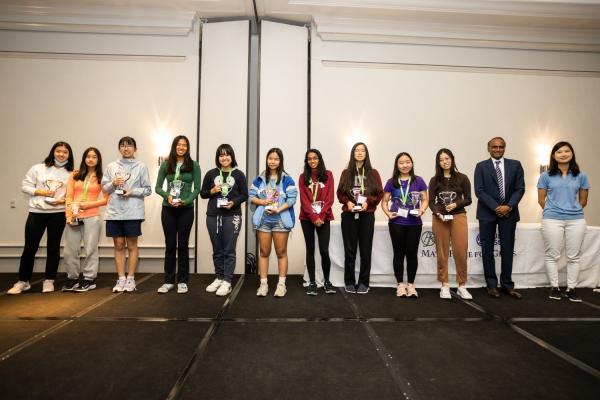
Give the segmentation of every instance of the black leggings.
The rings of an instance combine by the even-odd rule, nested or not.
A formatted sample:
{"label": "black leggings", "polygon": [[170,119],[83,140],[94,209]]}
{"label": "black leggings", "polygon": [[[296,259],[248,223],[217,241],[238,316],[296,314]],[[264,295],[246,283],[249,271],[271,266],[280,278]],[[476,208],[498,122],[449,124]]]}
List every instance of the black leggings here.
{"label": "black leggings", "polygon": [[395,224],[390,222],[388,225],[393,248],[393,266],[396,279],[398,283],[403,282],[404,262],[405,257],[407,261],[407,267],[408,283],[414,283],[418,265],[418,253],[419,241],[422,229],[422,226],[406,226]]}
{"label": "black leggings", "polygon": [[328,250],[330,238],[330,222],[326,220],[321,227],[317,227],[309,220],[300,220],[301,225],[306,245],[306,263],[310,281],[311,283],[315,283],[315,261],[314,257],[315,247],[315,237],[314,233],[316,229],[318,238],[319,250],[321,257],[323,274],[325,281],[329,281],[331,263]]}
{"label": "black leggings", "polygon": [[51,280],[56,278],[58,267],[60,260],[60,242],[66,223],[65,213],[63,212],[43,213],[39,213],[29,212],[25,227],[25,244],[20,261],[19,272],[19,280],[24,281],[28,281],[31,279],[34,266],[35,256],[44,232],[47,231],[47,251],[45,273],[45,278]]}
{"label": "black leggings", "polygon": [[[189,274],[189,239],[191,230],[194,220],[194,207],[178,207],[162,206],[161,219],[165,241],[165,253],[164,272],[165,270],[164,282],[174,284],[177,275],[177,283],[187,283]],[[178,264],[177,273],[176,275],[176,260]]]}

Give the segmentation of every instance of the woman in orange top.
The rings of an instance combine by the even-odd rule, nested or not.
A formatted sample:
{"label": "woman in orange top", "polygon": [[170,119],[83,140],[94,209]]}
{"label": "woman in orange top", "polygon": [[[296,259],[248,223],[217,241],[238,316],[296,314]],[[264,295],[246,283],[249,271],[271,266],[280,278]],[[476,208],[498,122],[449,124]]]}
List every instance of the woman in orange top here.
{"label": "woman in orange top", "polygon": [[[96,148],[90,147],[84,151],[80,167],[70,175],[67,186],[66,203],[66,211],[67,226],[65,234],[64,260],[68,278],[63,291],[86,291],[97,288],[95,281],[98,271],[98,245],[101,228],[100,207],[107,204],[108,195],[101,190],[102,168],[102,160],[100,152]],[[82,238],[84,243],[85,259],[80,263],[79,251]],[[80,274],[83,274],[83,280],[79,282]]]}

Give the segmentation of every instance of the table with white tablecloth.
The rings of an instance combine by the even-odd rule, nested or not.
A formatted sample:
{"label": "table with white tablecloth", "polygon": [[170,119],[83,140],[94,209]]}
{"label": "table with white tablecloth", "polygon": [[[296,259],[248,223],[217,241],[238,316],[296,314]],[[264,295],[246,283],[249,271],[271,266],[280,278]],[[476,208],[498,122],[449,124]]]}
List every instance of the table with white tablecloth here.
{"label": "table with white tablecloth", "polygon": [[[549,286],[544,263],[544,247],[539,223],[519,223],[517,226],[513,266],[513,280],[518,288]],[[393,252],[387,222],[380,221],[375,224],[373,243],[370,286],[381,287],[391,287],[396,285],[392,264]],[[587,227],[582,251],[579,287],[593,287],[598,284],[600,277],[600,227]],[[418,251],[419,263],[415,284],[419,287],[438,287],[435,244],[430,223],[424,223]],[[478,223],[469,223],[468,271],[468,286],[473,287],[485,286],[481,249],[479,242]],[[331,221],[331,238],[329,248],[331,263],[330,281],[336,286],[344,286],[344,252],[340,221]],[[559,263],[560,284],[564,287],[566,280],[566,260],[563,255]],[[451,285],[455,284],[455,261],[450,257],[449,262],[449,277]],[[322,272],[320,266],[320,257],[316,245],[316,274],[318,282],[322,282]],[[497,272],[500,272],[499,241],[497,238],[495,247]],[[360,254],[356,261],[356,275],[358,276]]]}

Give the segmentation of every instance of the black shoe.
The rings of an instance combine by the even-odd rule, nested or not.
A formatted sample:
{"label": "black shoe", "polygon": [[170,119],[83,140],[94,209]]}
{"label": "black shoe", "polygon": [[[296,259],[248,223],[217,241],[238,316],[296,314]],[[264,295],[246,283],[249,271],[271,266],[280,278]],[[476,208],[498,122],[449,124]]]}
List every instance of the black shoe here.
{"label": "black shoe", "polygon": [[317,287],[316,283],[312,282],[307,286],[306,293],[308,295],[315,296],[318,294],[317,291]]}
{"label": "black shoe", "polygon": [[355,285],[351,284],[346,284],[345,287],[345,291],[348,293],[356,293],[356,289]]}
{"label": "black shoe", "polygon": [[336,294],[337,292],[336,288],[328,281],[325,281],[324,284],[324,290],[326,294]]}
{"label": "black shoe", "polygon": [[564,297],[566,297],[569,301],[574,302],[582,302],[582,299],[578,296],[577,295],[575,289],[567,289],[564,293]]}
{"label": "black shoe", "polygon": [[79,287],[80,288],[75,289],[75,291],[80,292],[84,292],[95,289],[96,287],[96,285],[95,280],[90,280],[84,279],[82,283]]}
{"label": "black shoe", "polygon": [[367,294],[369,291],[369,287],[362,283],[359,283],[358,287],[356,291],[357,294]]}
{"label": "black shoe", "polygon": [[549,297],[550,299],[557,300],[561,300],[562,297],[561,294],[560,288],[556,287],[552,287],[550,290]]}
{"label": "black shoe", "polygon": [[72,279],[67,279],[66,283],[65,284],[62,288],[62,290],[63,292],[68,291],[74,291],[79,287],[79,283],[78,280]]}

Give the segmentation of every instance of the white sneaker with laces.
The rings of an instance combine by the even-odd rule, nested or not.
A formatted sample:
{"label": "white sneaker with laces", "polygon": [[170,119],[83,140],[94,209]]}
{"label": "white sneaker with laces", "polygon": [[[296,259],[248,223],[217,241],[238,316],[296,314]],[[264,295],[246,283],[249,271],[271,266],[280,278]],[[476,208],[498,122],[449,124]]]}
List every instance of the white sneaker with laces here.
{"label": "white sneaker with laces", "polygon": [[256,295],[259,297],[266,297],[268,293],[268,284],[266,283],[261,283],[257,291]]}
{"label": "white sneaker with laces", "polygon": [[7,292],[7,294],[13,295],[22,293],[22,292],[30,290],[31,286],[28,281],[19,281],[14,284],[12,288],[10,288]]}
{"label": "white sneaker with laces", "polygon": [[43,281],[42,293],[45,293],[54,292],[55,288],[54,287],[54,280],[51,280],[47,279]]}
{"label": "white sneaker with laces", "polygon": [[189,292],[188,291],[188,287],[186,283],[178,283],[177,288],[177,293],[181,294]]}
{"label": "white sneaker with laces", "polygon": [[216,295],[219,296],[226,296],[231,293],[232,290],[231,283],[227,282],[228,281],[223,281],[216,292]]}
{"label": "white sneaker with laces", "polygon": [[216,278],[211,284],[206,287],[206,292],[212,293],[217,291],[220,286],[224,281],[220,279]]}
{"label": "white sneaker with laces", "polygon": [[124,287],[124,291],[128,292],[132,292],[136,290],[136,286],[135,279],[133,278],[127,278]]}
{"label": "white sneaker with laces", "polygon": [[119,293],[123,292],[125,287],[126,281],[126,279],[122,278],[124,279],[118,279],[115,286],[113,287],[112,292],[115,293],[119,292]]}
{"label": "white sneaker with laces", "polygon": [[274,297],[280,297],[278,298],[284,297],[287,292],[286,285],[281,283],[278,283],[276,289],[274,293]]}
{"label": "white sneaker with laces", "polygon": [[459,295],[461,299],[468,300],[472,300],[473,297],[472,296],[468,291],[464,285],[460,285],[457,290],[457,294]]}
{"label": "white sneaker with laces", "polygon": [[173,289],[174,288],[174,284],[166,283],[157,289],[158,294],[159,293],[166,293]]}
{"label": "white sneaker with laces", "polygon": [[443,285],[440,291],[440,298],[445,299],[451,299],[452,297],[451,295],[449,286],[447,286]]}

